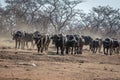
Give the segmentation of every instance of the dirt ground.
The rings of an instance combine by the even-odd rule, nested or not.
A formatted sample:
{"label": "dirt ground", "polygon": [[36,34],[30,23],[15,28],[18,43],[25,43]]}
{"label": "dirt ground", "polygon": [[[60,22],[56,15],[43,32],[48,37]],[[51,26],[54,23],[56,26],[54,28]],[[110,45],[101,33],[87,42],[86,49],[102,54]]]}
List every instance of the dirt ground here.
{"label": "dirt ground", "polygon": [[107,56],[102,53],[98,53],[94,54],[90,52],[84,48],[83,54],[81,55],[65,55],[63,56],[59,55],[55,55],[55,49],[53,45],[50,46],[48,51],[47,52],[46,54],[45,52],[42,54],[37,54],[37,50],[35,49],[31,49],[21,50],[19,49],[15,50],[14,47],[14,43],[12,40],[8,39],[1,39],[0,42],[0,80],[120,80],[120,54],[115,54],[111,56],[109,55]]}

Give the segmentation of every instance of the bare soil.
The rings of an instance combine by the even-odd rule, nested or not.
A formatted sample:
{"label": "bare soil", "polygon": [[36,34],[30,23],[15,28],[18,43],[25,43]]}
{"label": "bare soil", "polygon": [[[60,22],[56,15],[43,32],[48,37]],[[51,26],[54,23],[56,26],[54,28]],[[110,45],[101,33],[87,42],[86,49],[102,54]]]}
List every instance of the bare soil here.
{"label": "bare soil", "polygon": [[85,49],[87,47],[84,47],[84,50],[82,55],[63,55],[65,56],[57,55],[55,54],[55,50],[54,45],[50,45],[49,49],[48,51],[41,54],[38,54],[36,49],[27,49],[23,50],[19,49],[14,49],[14,43],[12,40],[8,39],[1,39],[0,42],[0,80],[120,80],[120,54],[109,55],[107,56],[102,53],[98,53],[94,54]]}

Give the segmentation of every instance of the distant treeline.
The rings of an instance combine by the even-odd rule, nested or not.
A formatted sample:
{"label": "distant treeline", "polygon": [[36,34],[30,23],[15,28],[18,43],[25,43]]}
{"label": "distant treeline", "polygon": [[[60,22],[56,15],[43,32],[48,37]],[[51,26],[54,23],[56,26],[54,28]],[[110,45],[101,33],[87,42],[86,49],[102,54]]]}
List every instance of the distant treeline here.
{"label": "distant treeline", "polygon": [[7,5],[4,7],[0,7],[0,34],[7,32],[11,33],[9,32],[16,30],[22,30],[30,32],[32,32],[36,30],[47,33],[55,33],[74,34],[79,34],[92,35],[96,35],[104,37],[108,36],[111,37],[115,37],[120,38],[119,33],[120,35],[120,10],[118,9],[114,9],[113,7],[107,6],[103,6],[93,7],[91,11],[88,13],[84,13],[83,11],[85,10],[76,9],[76,6],[80,5],[80,4],[85,1],[77,0],[35,0],[5,0],[5,1]]}

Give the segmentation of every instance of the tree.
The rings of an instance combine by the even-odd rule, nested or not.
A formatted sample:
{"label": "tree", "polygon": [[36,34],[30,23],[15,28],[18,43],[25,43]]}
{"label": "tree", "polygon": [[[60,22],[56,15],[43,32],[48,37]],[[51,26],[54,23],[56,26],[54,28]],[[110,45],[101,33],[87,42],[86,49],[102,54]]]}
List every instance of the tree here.
{"label": "tree", "polygon": [[61,29],[66,26],[67,22],[70,21],[74,16],[75,18],[76,13],[77,15],[75,8],[78,4],[82,2],[81,0],[50,0],[52,1],[48,1],[49,6],[47,8],[49,15],[50,21],[52,25],[55,29],[55,31],[56,33],[61,32]]}
{"label": "tree", "polygon": [[104,36],[109,36],[111,37],[117,33],[119,29],[120,16],[119,13],[120,15],[119,9],[113,9],[112,7],[108,6],[100,6],[96,7],[93,7],[92,11],[90,13],[86,14],[85,13],[82,17],[81,15],[82,19],[82,21],[85,25],[85,26],[89,27],[88,30],[89,28],[91,33],[102,34]]}

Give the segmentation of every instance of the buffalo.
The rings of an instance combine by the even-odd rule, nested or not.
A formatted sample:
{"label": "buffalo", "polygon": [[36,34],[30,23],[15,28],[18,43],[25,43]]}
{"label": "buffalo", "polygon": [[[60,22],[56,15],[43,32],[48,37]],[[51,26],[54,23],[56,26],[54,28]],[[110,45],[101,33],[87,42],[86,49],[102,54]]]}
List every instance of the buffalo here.
{"label": "buffalo", "polygon": [[56,34],[52,36],[51,39],[53,40],[53,44],[54,43],[57,50],[56,54],[59,54],[59,47],[61,51],[61,55],[64,55],[64,52],[66,40],[64,36],[61,34]]}
{"label": "buffalo", "polygon": [[21,31],[15,31],[12,33],[12,37],[14,38],[11,39],[15,40],[15,48],[20,48],[21,44],[22,36],[23,38],[23,32]]}
{"label": "buffalo", "polygon": [[103,50],[105,55],[108,55],[108,52],[111,56],[112,54],[112,39],[110,38],[105,38],[107,39],[103,40]]}
{"label": "buffalo", "polygon": [[82,39],[83,38],[85,42],[84,41],[84,45],[88,45],[89,46],[89,50],[91,50],[91,45],[93,38],[89,36],[86,36],[82,35]]}

